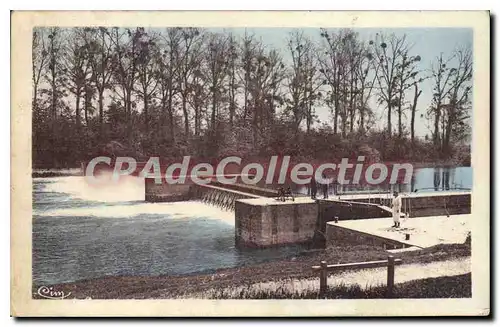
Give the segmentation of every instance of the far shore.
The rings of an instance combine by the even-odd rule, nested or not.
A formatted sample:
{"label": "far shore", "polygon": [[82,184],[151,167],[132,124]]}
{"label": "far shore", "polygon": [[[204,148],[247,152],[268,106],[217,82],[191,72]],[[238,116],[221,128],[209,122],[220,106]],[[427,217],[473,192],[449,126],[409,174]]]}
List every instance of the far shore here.
{"label": "far shore", "polygon": [[[32,173],[32,178],[44,178],[53,177],[76,176],[81,176],[82,172],[80,167],[72,167],[68,168],[33,168]],[[418,162],[413,164],[414,169],[431,168],[445,168],[466,167],[470,167],[470,165],[457,165],[456,163],[446,162]],[[402,163],[400,162],[386,162],[389,164]]]}

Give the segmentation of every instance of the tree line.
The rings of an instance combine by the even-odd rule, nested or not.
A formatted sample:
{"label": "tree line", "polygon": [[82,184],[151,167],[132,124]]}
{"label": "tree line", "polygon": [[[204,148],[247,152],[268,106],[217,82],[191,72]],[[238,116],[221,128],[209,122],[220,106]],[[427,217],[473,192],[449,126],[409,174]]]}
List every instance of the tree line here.
{"label": "tree line", "polygon": [[[405,35],[377,33],[373,40],[363,40],[355,31],[348,29],[337,30],[319,29],[317,38],[311,38],[298,29],[287,34],[286,48],[277,49],[265,44],[252,34],[236,35],[230,31],[216,32],[199,28],[170,28],[155,30],[143,28],[92,27],[62,28],[36,28],[33,33],[32,81],[33,89],[33,161],[35,165],[55,167],[72,166],[94,155],[112,141],[139,155],[219,157],[224,155],[261,156],[280,154],[312,158],[344,156],[361,150],[377,154],[384,160],[416,160],[421,161],[454,160],[459,163],[469,160],[470,152],[466,142],[470,136],[470,124],[472,81],[472,50],[466,46],[459,47],[454,53],[425,59],[431,64],[424,64],[419,54],[414,53]],[[430,138],[418,138],[415,134],[415,123],[418,118],[429,122]],[[422,92],[432,92],[432,103],[425,112],[417,114],[417,105]],[[332,119],[320,122],[316,113],[317,108],[329,108]],[[432,91],[421,88],[425,80],[432,80]],[[384,116],[383,128],[377,127],[378,112]]]}

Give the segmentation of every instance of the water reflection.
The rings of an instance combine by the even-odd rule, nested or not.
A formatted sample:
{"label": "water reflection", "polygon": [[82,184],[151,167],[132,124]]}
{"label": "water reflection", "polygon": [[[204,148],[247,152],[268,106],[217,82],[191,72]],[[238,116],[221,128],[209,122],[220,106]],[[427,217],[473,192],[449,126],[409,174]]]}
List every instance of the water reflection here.
{"label": "water reflection", "polygon": [[[405,193],[412,192],[435,192],[453,190],[468,190],[472,189],[472,167],[438,167],[434,168],[422,168],[415,170],[409,184],[400,183],[398,184],[389,184],[371,185],[367,184],[363,185],[350,185],[332,184],[328,185],[328,195],[344,194],[353,192],[374,193],[388,193],[396,191]],[[294,185],[295,191],[300,194],[311,195],[311,190],[309,185]],[[323,188],[318,186],[318,197],[323,197]]]}

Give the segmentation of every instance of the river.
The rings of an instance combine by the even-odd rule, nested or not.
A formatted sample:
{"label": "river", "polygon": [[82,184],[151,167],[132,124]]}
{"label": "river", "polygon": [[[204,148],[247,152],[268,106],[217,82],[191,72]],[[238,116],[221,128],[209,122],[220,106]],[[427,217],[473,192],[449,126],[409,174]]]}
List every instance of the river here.
{"label": "river", "polygon": [[[171,275],[207,272],[220,268],[234,267],[294,256],[305,249],[299,246],[292,246],[268,249],[240,251],[234,247],[234,213],[198,202],[160,203],[144,203],[144,182],[139,178],[131,177],[124,180],[123,184],[98,188],[87,185],[82,177],[78,176],[33,179],[33,280],[36,285],[45,285],[108,276],[139,275]],[[449,177],[443,177],[442,170],[435,168],[420,169],[416,172],[413,187],[425,191],[440,191],[443,179],[449,187],[472,188],[472,168],[466,167],[448,169]],[[436,187],[436,171],[440,177],[440,186]]]}

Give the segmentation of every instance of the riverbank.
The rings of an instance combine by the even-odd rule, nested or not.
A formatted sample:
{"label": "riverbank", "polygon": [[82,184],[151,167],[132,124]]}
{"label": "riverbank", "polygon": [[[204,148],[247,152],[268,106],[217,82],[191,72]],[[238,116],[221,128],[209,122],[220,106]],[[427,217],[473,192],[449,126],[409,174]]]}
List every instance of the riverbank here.
{"label": "riverbank", "polygon": [[32,174],[32,178],[42,178],[55,177],[76,176],[81,176],[82,172],[81,168],[71,168],[67,169],[33,169]]}
{"label": "riverbank", "polygon": [[[467,269],[462,269],[451,271],[440,271],[440,277],[412,278],[405,282],[401,282],[396,278],[391,298],[471,298],[472,289],[470,267]],[[314,285],[314,287],[302,288],[297,282],[307,282],[303,280],[295,280],[293,285],[288,280],[273,286],[256,284],[242,288],[218,290],[202,294],[201,298],[216,299],[316,299],[320,298],[318,293],[319,285]],[[357,283],[346,284],[343,282],[331,284],[329,278],[329,285],[321,299],[375,299],[388,298],[387,289],[385,281],[378,284],[371,284],[368,286]],[[396,277],[403,273],[406,267],[397,267],[397,273]],[[421,269],[427,269],[429,265],[423,265]],[[312,284],[312,280],[307,280],[308,286]],[[467,271],[464,275],[460,273]],[[348,278],[353,276],[342,276]],[[333,277],[338,279],[338,275]],[[318,279],[316,284],[320,284]]]}
{"label": "riverbank", "polygon": [[[471,267],[470,257],[440,261],[424,264],[418,263],[396,266],[394,279],[395,287],[394,297],[420,297],[429,298],[470,297],[471,283],[460,285],[452,285],[457,283],[455,276],[461,282],[463,277],[468,275],[470,281]],[[278,281],[259,283],[237,287],[214,289],[197,294],[193,294],[187,297],[206,299],[314,299],[319,298],[319,276],[307,278],[297,279],[285,279]],[[387,268],[382,268],[372,268],[343,272],[328,276],[327,283],[328,288],[322,298],[334,299],[387,298]],[[436,289],[424,287],[430,283],[435,285]],[[408,285],[412,285],[414,289],[409,288]]]}
{"label": "riverbank", "polygon": [[[67,168],[63,169],[59,168],[47,168],[41,169],[33,168],[32,175],[33,178],[44,177],[51,177],[74,176],[78,176],[83,174],[80,167],[76,168]],[[463,164],[451,161],[436,161],[432,162],[422,162],[412,163],[414,169],[431,168],[442,168],[465,167],[470,167],[470,165],[463,165]],[[393,164],[400,163],[402,162],[385,162],[388,164]]]}
{"label": "riverbank", "polygon": [[[323,260],[330,264],[378,260],[386,259],[389,253],[382,249],[362,245],[364,246],[334,247],[325,250],[311,251],[296,257],[259,264],[234,268],[219,269],[213,272],[194,275],[160,276],[112,276],[53,285],[53,289],[67,294],[71,293],[70,298],[83,299],[87,298],[98,299],[127,299],[170,298],[185,297],[191,294],[201,293],[216,289],[223,289],[286,279],[303,279],[312,277],[311,266],[316,265]],[[421,250],[394,254],[395,257],[402,259],[404,264],[421,264],[469,257],[471,253],[469,244],[450,244],[448,245],[440,245]],[[35,294],[41,285],[33,285],[33,293]]]}

